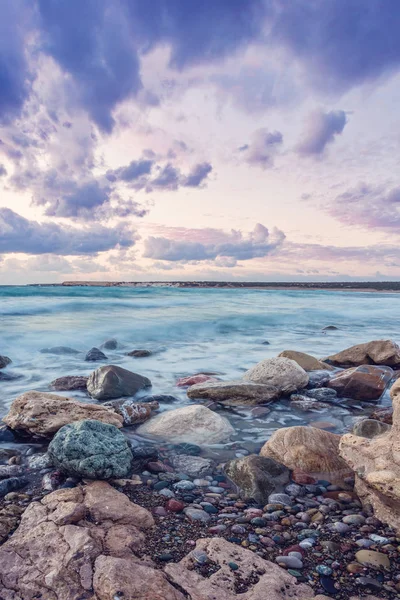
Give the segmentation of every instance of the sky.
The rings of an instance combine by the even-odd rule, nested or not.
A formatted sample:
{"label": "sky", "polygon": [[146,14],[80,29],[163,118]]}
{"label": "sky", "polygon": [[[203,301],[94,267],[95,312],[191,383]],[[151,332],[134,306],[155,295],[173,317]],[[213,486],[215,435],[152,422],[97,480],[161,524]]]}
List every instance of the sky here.
{"label": "sky", "polygon": [[400,2],[396,0],[0,0],[0,284],[50,283],[69,280],[126,281],[185,280],[296,281],[394,280],[400,277]]}

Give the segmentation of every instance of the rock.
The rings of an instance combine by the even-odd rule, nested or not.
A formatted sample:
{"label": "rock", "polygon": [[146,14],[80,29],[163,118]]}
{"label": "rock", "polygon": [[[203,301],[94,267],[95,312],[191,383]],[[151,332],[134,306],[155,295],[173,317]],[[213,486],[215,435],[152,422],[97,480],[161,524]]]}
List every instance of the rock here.
{"label": "rock", "polygon": [[[64,489],[49,494],[40,502],[31,502],[22,516],[20,525],[11,537],[0,547],[0,597],[14,600],[39,598],[52,600],[115,599],[116,595],[107,595],[112,583],[107,560],[125,558],[133,563],[124,564],[125,578],[120,572],[115,581],[116,591],[124,589],[124,598],[150,598],[138,588],[138,595],[130,595],[125,583],[128,576],[132,590],[136,589],[135,576],[151,588],[152,569],[142,572],[139,568],[143,564],[134,554],[144,546],[145,537],[141,530],[154,526],[154,520],[147,510],[129,501],[127,497],[104,482],[95,482],[82,488]],[[183,600],[182,595],[167,596],[168,586],[160,571],[154,571],[160,595],[153,589],[153,598],[159,600],[164,597],[173,600]],[[102,557],[106,560],[99,565],[96,560]],[[104,586],[98,583],[103,576],[105,580]]]}
{"label": "rock", "polygon": [[65,376],[56,379],[51,382],[51,387],[58,391],[65,391],[86,390],[87,385],[88,377],[84,376]]}
{"label": "rock", "polygon": [[214,382],[219,381],[214,377],[206,374],[200,373],[187,377],[179,378],[176,383],[177,387],[187,387],[192,386],[196,384],[202,384],[208,382]]}
{"label": "rock", "polygon": [[[290,598],[294,600],[312,600],[315,596],[312,588],[304,584],[298,584],[296,578],[275,564],[265,560],[251,551],[229,542],[221,538],[208,538],[197,540],[195,549],[191,552],[178,563],[170,563],[164,568],[168,578],[192,600],[236,600],[239,596],[243,600],[284,600]],[[194,570],[192,565],[196,563],[194,552],[205,552],[209,560],[215,567],[211,573]]]}
{"label": "rock", "polygon": [[184,509],[185,516],[186,515],[190,521],[199,521],[205,523],[207,523],[210,519],[211,518],[209,514],[205,511],[201,509],[191,508],[193,507],[188,507]]}
{"label": "rock", "polygon": [[268,500],[269,495],[276,491],[280,491],[289,481],[289,472],[287,468],[270,458],[266,458],[255,455],[250,455],[242,458],[235,459],[227,463],[225,467],[225,471],[227,475],[240,489],[246,499],[252,499],[261,504],[265,504]]}
{"label": "rock", "polygon": [[127,353],[127,357],[128,356],[136,358],[147,357],[152,355],[152,352],[148,350],[144,349],[137,349]]}
{"label": "rock", "polygon": [[0,498],[6,495],[11,492],[22,488],[26,486],[28,482],[26,478],[22,477],[11,477],[0,482]]}
{"label": "rock", "polygon": [[107,357],[102,351],[95,347],[92,348],[92,349],[88,351],[85,357],[85,361],[92,362],[104,360],[107,360]]}
{"label": "rock", "polygon": [[362,565],[380,568],[380,567],[389,568],[390,564],[389,557],[385,554],[379,552],[368,550],[359,550],[355,556],[356,560]]}
{"label": "rock", "polygon": [[290,407],[305,411],[318,411],[324,409],[329,408],[329,404],[317,401],[312,398],[298,394],[292,394],[290,398],[291,400]]}
{"label": "rock", "polygon": [[[0,544],[6,541],[10,533],[16,528],[19,523],[20,519],[20,515],[24,512],[25,508],[16,504],[5,506],[0,510]],[[0,594],[1,592],[1,586],[0,588]]]}
{"label": "rock", "polygon": [[312,427],[296,426],[278,429],[264,445],[261,450],[261,456],[269,457],[283,464],[291,470],[300,470],[319,479],[326,479],[332,483],[339,482],[353,473],[345,462],[339,455],[339,448],[340,436],[335,434]]}
{"label": "rock", "polygon": [[49,445],[48,452],[55,466],[65,472],[73,476],[95,479],[123,478],[127,476],[131,468],[132,454],[125,437],[116,427],[94,420],[85,420],[62,427]]}
{"label": "rock", "polygon": [[337,393],[336,390],[326,387],[321,387],[314,389],[306,389],[301,392],[308,397],[313,399],[319,402],[336,403],[340,402],[337,397]]}
{"label": "rock", "polygon": [[277,389],[268,385],[241,381],[222,381],[201,383],[191,386],[187,391],[188,397],[192,399],[209,399],[229,405],[241,405],[245,404],[250,405],[263,404],[272,400],[278,397],[279,393]]}
{"label": "rock", "polygon": [[128,426],[133,424],[142,423],[148,420],[152,414],[152,410],[155,410],[159,408],[158,402],[140,403],[135,402],[131,399],[117,399],[119,400],[114,400],[104,403],[103,406],[112,408],[114,411],[122,417],[124,426]]}
{"label": "rock", "polygon": [[9,465],[0,465],[0,479],[5,479],[10,477],[14,477],[21,474],[22,472],[22,467],[18,465],[13,465],[7,464]]}
{"label": "rock", "polygon": [[331,325],[327,326],[326,325],[323,329],[322,327],[322,331],[334,331],[339,329],[338,327]]}
{"label": "rock", "polygon": [[212,471],[214,464],[212,460],[196,456],[180,454],[171,458],[171,462],[176,471],[180,473],[184,473],[190,477],[202,477],[209,474]]}
{"label": "rock", "polygon": [[0,355],[0,369],[2,369],[4,368],[12,362],[11,359],[6,356]]}
{"label": "rock", "polygon": [[370,419],[376,420],[380,422],[392,425],[393,419],[393,409],[390,407],[381,407],[383,408],[378,408],[373,411],[370,416]]}
{"label": "rock", "polygon": [[73,348],[61,346],[56,346],[58,347],[53,347],[41,349],[40,351],[41,353],[45,353],[59,355],[75,355],[80,354],[80,351],[73,349]]}
{"label": "rock", "polygon": [[117,366],[113,365],[108,365],[99,368],[90,375],[87,385],[88,392],[94,398],[100,400],[106,400],[128,396],[133,396],[140,390],[151,386],[151,381],[147,378]]}
{"label": "rock", "polygon": [[19,379],[23,378],[22,377],[22,375],[20,375],[8,372],[2,372],[4,371],[0,372],[0,381],[11,381]]}
{"label": "rock", "polygon": [[394,373],[390,367],[381,367],[366,365],[363,366],[355,367],[342,371],[334,375],[327,384],[329,388],[335,389],[339,397],[346,397],[364,401],[378,400],[382,396]]}
{"label": "rock", "polygon": [[363,504],[372,506],[376,517],[381,521],[389,524],[400,533],[400,380],[397,380],[391,389],[390,393],[393,405],[393,427],[385,433],[371,439],[351,434],[347,434],[342,437],[340,445],[340,453],[343,458],[356,474],[355,489]]}
{"label": "rock", "polygon": [[348,367],[364,365],[378,365],[395,366],[400,365],[400,349],[398,345],[391,340],[377,340],[353,346],[331,356],[324,360],[333,365],[344,368]]}
{"label": "rock", "polygon": [[147,435],[175,442],[186,442],[199,445],[219,443],[228,440],[234,431],[228,420],[216,413],[201,405],[193,405],[165,412],[151,419],[139,427],[137,431],[139,435]]}
{"label": "rock", "polygon": [[118,343],[116,339],[112,338],[107,340],[101,345],[101,348],[103,348],[107,350],[116,350],[118,346]]}
{"label": "rock", "polygon": [[178,401],[178,398],[175,397],[171,395],[161,394],[154,394],[156,395],[142,396],[140,398],[140,402],[143,403],[150,403],[155,402],[163,404],[164,403],[173,403]]}
{"label": "rock", "polygon": [[324,370],[320,371],[314,371],[308,372],[309,377],[309,381],[307,387],[310,389],[325,386],[332,376],[333,372]]}
{"label": "rock", "polygon": [[265,359],[244,374],[243,379],[254,383],[268,385],[277,390],[277,395],[289,394],[299,389],[303,388],[308,385],[309,378],[305,370],[294,361],[288,358],[280,357]]}
{"label": "rock", "polygon": [[118,427],[122,427],[122,417],[116,414],[112,409],[97,405],[84,403],[65,397],[42,392],[30,391],[16,398],[12,403],[8,413],[3,419],[7,426],[14,430],[41,437],[50,437],[62,427],[67,424],[84,419],[94,419]]}
{"label": "rock", "polygon": [[306,371],[311,371],[326,370],[330,371],[334,369],[332,366],[325,363],[308,354],[301,352],[290,350],[286,350],[277,355],[280,357],[284,357],[295,361],[299,365]]}
{"label": "rock", "polygon": [[354,435],[371,439],[388,431],[391,429],[391,426],[373,419],[365,419],[355,424],[353,428],[352,434]]}

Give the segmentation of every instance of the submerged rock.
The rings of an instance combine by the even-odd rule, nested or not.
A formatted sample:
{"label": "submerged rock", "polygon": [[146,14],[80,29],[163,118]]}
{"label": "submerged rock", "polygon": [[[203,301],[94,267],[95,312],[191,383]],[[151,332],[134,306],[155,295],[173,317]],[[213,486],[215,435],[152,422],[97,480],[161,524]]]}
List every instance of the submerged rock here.
{"label": "submerged rock", "polygon": [[393,421],[393,411],[392,407],[382,407],[375,409],[372,414],[371,412],[370,418],[381,422],[384,423],[391,425]]}
{"label": "submerged rock", "polygon": [[[27,485],[28,481],[25,477],[11,477],[0,482],[0,498],[6,496],[9,492],[15,491],[24,487]],[[1,587],[0,590],[1,592]]]}
{"label": "submerged rock", "polygon": [[249,381],[253,383],[269,385],[272,388],[276,388],[278,395],[288,394],[304,387],[307,386],[309,379],[308,375],[304,369],[294,361],[288,358],[282,357],[275,357],[277,358],[266,359],[262,361],[245,373],[243,377],[244,381]]}
{"label": "submerged rock", "polygon": [[0,369],[2,369],[4,368],[12,362],[11,359],[6,356],[0,355]]}
{"label": "submerged rock", "polygon": [[286,350],[277,355],[280,357],[284,357],[293,360],[298,364],[306,371],[333,370],[332,366],[325,363],[308,354],[302,352],[290,350]]}
{"label": "submerged rock", "polygon": [[190,477],[195,477],[199,478],[203,477],[211,472],[214,465],[213,461],[209,459],[191,455],[179,454],[171,458],[171,463],[177,472],[186,474]]}
{"label": "submerged rock", "polygon": [[267,504],[269,495],[282,489],[289,481],[289,470],[283,465],[270,458],[267,458],[255,455],[250,455],[227,462],[225,467],[225,471],[227,475],[240,489],[246,499],[252,499],[261,504]]}
{"label": "submerged rock", "polygon": [[85,361],[92,362],[104,360],[107,360],[107,356],[99,349],[95,347],[90,350],[87,353],[85,357]]}
{"label": "submerged rock", "polygon": [[127,357],[128,356],[136,358],[147,357],[152,355],[152,352],[148,350],[144,349],[137,349],[127,353]]}
{"label": "submerged rock", "polygon": [[85,403],[53,394],[34,391],[24,393],[13,401],[8,413],[3,419],[7,426],[14,430],[41,437],[50,437],[62,427],[67,424],[84,419],[94,419],[118,427],[122,427],[123,418],[111,409],[98,405]]}
{"label": "submerged rock", "polygon": [[326,403],[318,401],[310,397],[298,394],[292,394],[290,398],[290,407],[298,409],[304,411],[318,411],[324,409],[329,408],[330,405]]}
{"label": "submerged rock", "polygon": [[73,476],[97,479],[123,478],[127,476],[130,470],[133,457],[128,443],[125,437],[116,427],[93,420],[85,420],[67,425],[60,429],[49,445],[48,452],[54,466]]}
{"label": "submerged rock", "polygon": [[65,376],[56,379],[51,382],[51,387],[58,391],[65,391],[86,390],[87,385],[88,377],[84,376]]}
{"label": "submerged rock", "polygon": [[376,340],[367,343],[355,345],[329,357],[325,360],[331,364],[340,367],[348,367],[372,364],[373,365],[378,365],[395,366],[400,365],[400,348],[393,340]]}
{"label": "submerged rock", "polygon": [[210,381],[193,385],[187,390],[188,397],[192,399],[209,399],[229,405],[241,405],[245,404],[250,405],[263,404],[272,400],[278,397],[279,391],[273,386],[239,380],[237,381]]}
{"label": "submerged rock", "polygon": [[264,445],[261,450],[261,456],[269,457],[283,464],[291,470],[299,470],[310,475],[316,474],[318,479],[323,479],[322,475],[326,474],[325,478],[333,483],[343,480],[352,474],[347,464],[339,455],[339,448],[340,436],[314,427],[296,426],[278,429]]}
{"label": "submerged rock", "polygon": [[328,387],[335,390],[339,397],[346,397],[358,400],[365,401],[378,400],[383,394],[393,375],[393,370],[389,367],[380,367],[368,365],[362,365],[364,366],[354,367],[338,373],[333,376],[328,383]]}
{"label": "submerged rock", "polygon": [[101,345],[101,348],[103,348],[107,350],[116,350],[118,346],[118,343],[116,339],[112,338],[107,340]]}
{"label": "submerged rock", "polygon": [[80,351],[74,349],[69,347],[61,346],[57,346],[55,347],[45,348],[40,350],[41,353],[45,353],[59,355],[75,355],[80,354]]}
{"label": "submerged rock", "polygon": [[110,406],[118,414],[122,416],[124,425],[126,426],[139,423],[142,423],[148,420],[152,414],[152,410],[155,410],[159,408],[158,402],[140,403],[136,402],[131,399],[118,399],[120,400],[115,400],[104,403],[103,406]]}
{"label": "submerged rock", "polygon": [[210,375],[201,373],[190,376],[181,378],[179,378],[176,382],[177,387],[186,387],[193,386],[197,384],[203,384],[207,382],[217,382],[218,380],[214,377]]}
{"label": "submerged rock", "polygon": [[352,432],[354,435],[371,439],[377,436],[387,432],[391,429],[390,425],[371,419],[364,419],[356,424],[353,428]]}
{"label": "submerged rock", "polygon": [[199,445],[219,443],[227,440],[235,432],[229,421],[218,414],[201,405],[193,405],[165,412],[151,419],[139,427],[137,431],[138,435],[150,435],[158,438],[175,442],[186,442]]}
{"label": "submerged rock", "polygon": [[128,396],[133,396],[140,390],[151,386],[151,381],[147,378],[118,366],[112,365],[106,365],[98,369],[91,374],[88,381],[87,386],[88,391],[91,396],[99,400],[106,400]]}

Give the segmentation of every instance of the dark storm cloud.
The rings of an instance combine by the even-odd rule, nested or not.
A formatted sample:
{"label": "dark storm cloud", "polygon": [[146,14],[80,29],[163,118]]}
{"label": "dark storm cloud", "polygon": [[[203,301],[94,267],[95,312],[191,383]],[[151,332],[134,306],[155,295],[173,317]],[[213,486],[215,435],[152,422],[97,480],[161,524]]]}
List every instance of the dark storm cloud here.
{"label": "dark storm cloud", "polygon": [[132,247],[135,242],[135,234],[124,227],[119,226],[112,229],[98,225],[81,229],[70,227],[60,226],[54,223],[40,223],[29,220],[6,208],[0,208],[0,253],[7,253],[46,254],[71,255],[94,254],[112,249],[116,247]]}
{"label": "dark storm cloud", "polygon": [[347,122],[346,113],[342,110],[326,112],[319,110],[311,112],[307,119],[306,126],[302,134],[301,139],[297,146],[297,153],[305,155],[321,155],[324,151],[327,145],[333,142],[336,136],[342,133]]}

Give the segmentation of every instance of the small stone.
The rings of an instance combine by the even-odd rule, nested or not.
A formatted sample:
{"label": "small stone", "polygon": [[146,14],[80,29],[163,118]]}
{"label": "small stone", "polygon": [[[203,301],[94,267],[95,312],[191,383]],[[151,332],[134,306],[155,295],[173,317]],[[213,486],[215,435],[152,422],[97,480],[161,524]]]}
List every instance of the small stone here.
{"label": "small stone", "polygon": [[303,564],[301,560],[296,557],[292,556],[279,556],[276,558],[276,562],[281,566],[283,566],[287,568],[297,569],[301,569],[303,568]]}
{"label": "small stone", "polygon": [[157,554],[156,559],[162,562],[168,562],[172,560],[174,558],[172,554],[168,553],[164,553],[159,555],[158,556]]}
{"label": "small stone", "polygon": [[188,507],[184,509],[184,511],[185,515],[192,521],[200,521],[206,523],[210,520],[210,516],[206,511],[189,507]]}
{"label": "small stone", "polygon": [[190,491],[194,489],[196,487],[193,482],[185,480],[183,480],[173,484],[174,489]]}
{"label": "small stone", "polygon": [[356,560],[361,564],[365,566],[369,566],[375,568],[383,567],[386,568],[390,568],[390,562],[389,557],[385,554],[379,552],[368,550],[359,550],[355,556]]}
{"label": "small stone", "polygon": [[331,525],[331,530],[341,534],[342,535],[346,534],[350,529],[350,526],[342,522],[336,522]]}
{"label": "small stone", "polygon": [[346,524],[349,525],[363,525],[365,522],[365,517],[359,514],[354,514],[343,517],[342,521]]}
{"label": "small stone", "polygon": [[335,587],[335,582],[332,577],[324,575],[320,577],[320,581],[322,586],[327,593],[333,595],[337,594],[339,590]]}
{"label": "small stone", "polygon": [[127,357],[128,356],[136,358],[147,357],[153,354],[152,353],[152,352],[148,350],[144,349],[137,349],[127,353]]}
{"label": "small stone", "polygon": [[316,572],[321,575],[328,576],[332,574],[333,570],[329,566],[325,565],[318,565],[316,568]]}
{"label": "small stone", "polygon": [[370,587],[374,589],[379,589],[383,586],[382,585],[379,581],[370,577],[360,577],[356,579],[356,583],[364,587]]}
{"label": "small stone", "polygon": [[363,571],[363,567],[361,564],[357,563],[351,563],[347,565],[346,570],[350,573],[354,574],[359,573]]}
{"label": "small stone", "polygon": [[228,564],[229,568],[233,571],[237,571],[239,568],[239,567],[236,563],[232,562],[229,562]]}
{"label": "small stone", "polygon": [[171,498],[167,503],[166,507],[167,511],[176,513],[181,512],[182,512],[185,507],[184,503],[178,500]]}
{"label": "small stone", "polygon": [[276,504],[289,505],[293,504],[293,500],[288,494],[278,493],[273,493],[275,494],[271,494],[268,498],[268,503],[271,504]]}
{"label": "small stone", "polygon": [[389,544],[389,542],[388,538],[375,534],[370,534],[370,539],[375,543],[379,545],[384,545]]}
{"label": "small stone", "polygon": [[208,564],[209,560],[207,553],[203,551],[199,550],[193,550],[190,555],[193,560],[197,563],[202,565],[204,564]]}
{"label": "small stone", "polygon": [[174,498],[175,495],[173,491],[168,488],[163,488],[165,489],[161,489],[158,493],[163,496],[169,498]]}

